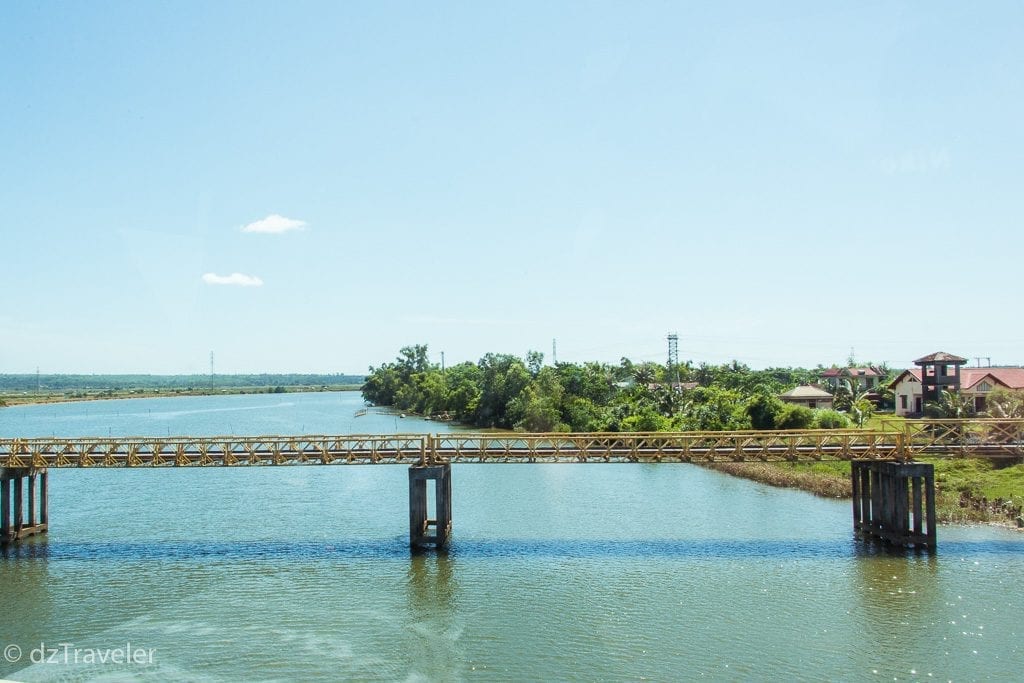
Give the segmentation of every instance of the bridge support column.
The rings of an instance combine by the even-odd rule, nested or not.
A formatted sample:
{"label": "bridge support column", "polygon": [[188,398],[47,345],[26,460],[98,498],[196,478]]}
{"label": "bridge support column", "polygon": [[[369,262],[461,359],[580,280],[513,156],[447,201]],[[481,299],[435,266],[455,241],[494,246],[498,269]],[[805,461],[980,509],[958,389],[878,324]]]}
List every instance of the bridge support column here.
{"label": "bridge support column", "polygon": [[903,547],[936,548],[936,529],[934,467],[929,463],[853,460],[851,464],[851,481],[853,489],[853,519],[855,531],[864,537]]}
{"label": "bridge support column", "polygon": [[[450,464],[427,466],[411,466],[409,473],[410,546],[418,550],[432,544],[438,550],[447,544],[452,525],[451,502],[451,468]],[[429,518],[427,484],[433,480],[435,489],[435,518]]]}
{"label": "bridge support column", "polygon": [[[0,544],[14,543],[30,536],[47,531],[48,523],[47,492],[47,473],[45,469],[14,468],[1,468],[0,473]],[[36,485],[39,481],[39,497],[36,493]],[[27,484],[27,502],[25,494]]]}

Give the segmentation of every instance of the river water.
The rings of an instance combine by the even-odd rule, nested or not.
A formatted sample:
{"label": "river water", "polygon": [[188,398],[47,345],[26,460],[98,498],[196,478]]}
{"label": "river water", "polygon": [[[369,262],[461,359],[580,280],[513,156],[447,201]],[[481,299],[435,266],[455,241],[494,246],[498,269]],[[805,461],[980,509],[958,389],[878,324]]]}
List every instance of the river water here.
{"label": "river water", "polygon": [[[0,555],[0,676],[20,681],[557,680],[1020,680],[1024,666],[1024,536],[1000,529],[939,527],[939,553],[887,555],[853,540],[849,503],[773,488],[680,464],[486,465],[453,467],[453,537],[449,553],[411,555],[407,545],[407,471],[401,466],[135,470],[50,470],[51,532]],[[355,417],[362,403],[356,392],[145,399],[15,407],[0,410],[0,436],[170,435],[441,432],[449,425],[374,412]],[[124,648],[137,657],[130,664],[110,661]]]}

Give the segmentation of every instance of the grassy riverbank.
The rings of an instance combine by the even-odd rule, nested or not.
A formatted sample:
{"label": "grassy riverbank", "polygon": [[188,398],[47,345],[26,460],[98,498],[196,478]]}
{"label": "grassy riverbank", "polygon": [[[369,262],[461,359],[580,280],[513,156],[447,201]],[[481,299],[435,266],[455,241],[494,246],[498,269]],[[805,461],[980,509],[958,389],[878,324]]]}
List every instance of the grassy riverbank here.
{"label": "grassy riverbank", "polygon": [[[1004,463],[981,459],[943,459],[921,458],[935,465],[936,481],[936,505],[939,522],[948,523],[997,523],[1016,527],[1024,524],[1021,508],[1024,504],[1024,464]],[[719,463],[710,467],[722,472],[775,486],[801,489],[824,497],[849,499],[852,494],[850,479],[850,465],[846,462],[817,462],[813,463]]]}

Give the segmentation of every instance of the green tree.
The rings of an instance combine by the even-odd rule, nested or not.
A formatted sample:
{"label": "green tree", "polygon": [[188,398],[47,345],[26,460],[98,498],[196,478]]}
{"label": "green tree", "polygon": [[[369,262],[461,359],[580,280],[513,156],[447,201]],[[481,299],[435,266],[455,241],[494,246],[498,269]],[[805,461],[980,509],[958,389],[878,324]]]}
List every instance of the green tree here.
{"label": "green tree", "polygon": [[609,430],[612,420],[609,414],[610,409],[600,407],[588,398],[575,396],[567,399],[562,411],[564,421],[573,432],[593,432]]}
{"label": "green tree", "polygon": [[622,431],[633,432],[649,432],[668,431],[672,428],[672,423],[670,419],[664,416],[649,406],[643,406],[635,413],[625,418],[621,423]]}
{"label": "green tree", "polygon": [[1006,389],[1002,387],[997,387],[986,396],[986,414],[990,417],[1012,419],[1024,418],[1024,391]]}
{"label": "green tree", "polygon": [[365,400],[375,405],[393,405],[396,393],[399,387],[401,379],[393,364],[384,363],[380,368],[369,367],[370,372],[362,388],[362,394]]}
{"label": "green tree", "polygon": [[687,431],[713,431],[749,429],[751,425],[745,410],[742,396],[737,391],[715,387],[698,387],[689,393],[676,421],[680,428]]}
{"label": "green tree", "polygon": [[561,416],[556,399],[542,394],[536,385],[531,384],[510,402],[508,410],[509,419],[514,421],[513,425],[516,430],[531,432],[544,432],[567,431],[568,427],[561,423]]}
{"label": "green tree", "polygon": [[658,372],[659,368],[656,364],[647,362],[642,364],[633,366],[633,378],[636,384],[645,387],[656,382],[658,378]]}
{"label": "green tree", "polygon": [[528,370],[521,359],[511,355],[488,353],[478,363],[481,373],[481,392],[474,418],[474,423],[480,426],[510,428],[514,427],[514,421],[508,412],[509,404],[529,385],[531,378]]}
{"label": "green tree", "polygon": [[445,380],[447,387],[447,401],[445,410],[458,420],[464,422],[471,421],[477,410],[481,394],[482,372],[476,363],[465,362],[447,369],[445,376]]}
{"label": "green tree", "polygon": [[528,351],[527,354],[526,364],[529,372],[532,377],[536,377],[539,373],[543,365],[544,354],[536,351]]}
{"label": "green tree", "polygon": [[863,428],[874,412],[875,408],[874,404],[866,398],[863,397],[856,400],[851,406],[848,412],[854,424],[859,428]]}
{"label": "green tree", "polygon": [[780,415],[784,412],[785,407],[782,401],[775,397],[766,393],[758,393],[747,402],[746,411],[753,429],[766,430],[775,429]]}

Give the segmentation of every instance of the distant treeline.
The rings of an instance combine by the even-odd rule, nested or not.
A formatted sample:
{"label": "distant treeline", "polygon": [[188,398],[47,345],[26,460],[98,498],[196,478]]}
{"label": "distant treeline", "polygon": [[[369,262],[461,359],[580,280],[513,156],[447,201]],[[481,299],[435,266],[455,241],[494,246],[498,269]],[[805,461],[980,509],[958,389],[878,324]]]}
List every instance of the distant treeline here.
{"label": "distant treeline", "polygon": [[441,415],[473,426],[506,428],[535,432],[564,431],[632,431],[833,428],[865,423],[873,408],[863,396],[852,394],[834,397],[845,412],[811,409],[781,402],[777,394],[793,387],[815,381],[824,368],[772,368],[756,371],[739,362],[718,365],[683,363],[671,368],[649,362],[635,363],[624,357],[618,365],[598,363],[544,365],[542,354],[530,351],[525,359],[505,354],[487,354],[476,363],[465,362],[443,369],[429,361],[426,345],[404,347],[395,361],[371,369],[361,392],[368,402],[426,415]]}
{"label": "distant treeline", "polygon": [[365,380],[365,376],[344,374],[288,374],[162,375],[134,374],[114,375],[34,374],[0,374],[0,393],[34,392],[38,389],[48,392],[153,390],[191,389],[208,388],[218,389],[260,387],[311,387],[360,386]]}

